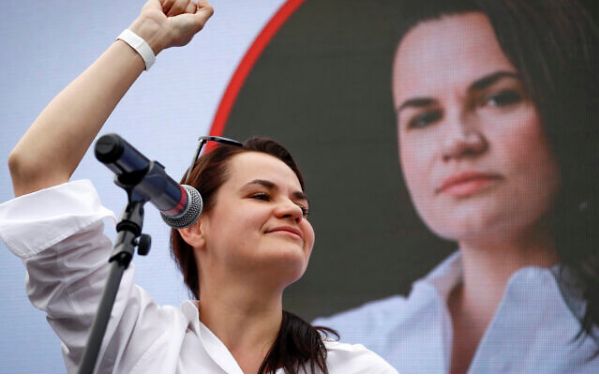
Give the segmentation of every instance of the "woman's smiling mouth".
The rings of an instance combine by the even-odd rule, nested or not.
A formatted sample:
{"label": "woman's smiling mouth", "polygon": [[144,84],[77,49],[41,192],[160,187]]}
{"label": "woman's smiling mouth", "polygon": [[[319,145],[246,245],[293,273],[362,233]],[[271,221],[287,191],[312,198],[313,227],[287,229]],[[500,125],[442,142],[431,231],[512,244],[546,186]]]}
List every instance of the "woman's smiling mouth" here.
{"label": "woman's smiling mouth", "polygon": [[273,233],[286,235],[295,238],[299,239],[303,241],[303,237],[302,233],[298,228],[291,226],[278,226],[268,230],[267,233]]}

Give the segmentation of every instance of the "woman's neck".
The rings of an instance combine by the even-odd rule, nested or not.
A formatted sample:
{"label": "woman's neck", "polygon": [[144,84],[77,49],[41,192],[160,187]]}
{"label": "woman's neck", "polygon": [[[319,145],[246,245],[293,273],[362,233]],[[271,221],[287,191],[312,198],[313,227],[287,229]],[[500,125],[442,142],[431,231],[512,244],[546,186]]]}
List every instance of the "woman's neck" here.
{"label": "woman's neck", "polygon": [[463,241],[459,243],[462,258],[463,278],[461,286],[464,302],[476,301],[481,306],[480,310],[494,310],[501,298],[508,281],[514,272],[524,267],[530,266],[549,267],[555,264],[558,260],[553,239],[548,230],[538,230],[534,233],[530,233],[512,238],[505,237],[494,241]]}
{"label": "woman's neck", "polygon": [[259,292],[249,286],[220,286],[211,287],[202,285],[199,303],[200,319],[226,346],[245,373],[256,373],[275,340],[279,332],[282,319],[282,292],[268,294]]}
{"label": "woman's neck", "polygon": [[524,267],[531,266],[548,267],[554,265],[558,260],[553,241],[548,231],[540,231],[535,234],[529,234],[516,239],[505,238],[500,241],[489,242],[471,241],[464,241],[459,243],[462,256],[463,278],[461,283],[455,287],[449,297],[448,306],[452,319],[454,331],[451,372],[466,373],[479,342],[493,317],[503,296],[510,277],[518,270]]}

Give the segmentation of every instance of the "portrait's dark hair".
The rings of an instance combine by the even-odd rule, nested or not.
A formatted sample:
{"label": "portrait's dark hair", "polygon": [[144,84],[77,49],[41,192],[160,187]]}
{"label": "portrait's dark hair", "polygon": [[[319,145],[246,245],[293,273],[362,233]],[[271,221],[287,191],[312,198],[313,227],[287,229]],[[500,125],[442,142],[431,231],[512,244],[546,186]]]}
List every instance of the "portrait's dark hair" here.
{"label": "portrait's dark hair", "polygon": [[[297,316],[287,311],[283,311],[283,317],[278,335],[259,369],[258,373],[274,373],[282,367],[286,373],[297,373],[304,372],[315,373],[319,372],[328,373],[326,362],[327,352],[321,334],[338,336],[336,332],[326,327],[314,327]],[[242,146],[221,145],[213,150],[202,155],[194,165],[188,181],[181,182],[194,186],[201,194],[204,204],[203,213],[208,213],[214,208],[217,190],[227,181],[229,174],[228,163],[234,156],[248,152],[259,152],[275,157],[283,162],[292,169],[304,190],[304,181],[301,173],[291,155],[283,146],[272,140],[266,138],[254,137],[244,142]],[[200,288],[199,283],[199,273],[193,248],[185,242],[177,230],[171,230],[171,247],[172,255],[183,276],[184,281],[193,297],[199,299]]]}
{"label": "portrait's dark hair", "polygon": [[599,80],[599,33],[588,11],[579,2],[564,0],[499,0],[495,1],[477,0],[420,0],[402,3],[400,18],[406,20],[397,31],[401,36],[419,23],[447,16],[472,12],[482,12],[488,17],[502,50],[518,71],[531,98],[538,110],[553,152],[558,160],[562,184],[551,220],[561,267],[557,275],[560,287],[565,295],[577,295],[587,303],[579,319],[582,326],[581,334],[586,332],[598,340],[596,333],[599,326],[599,256],[598,247],[599,205]]}

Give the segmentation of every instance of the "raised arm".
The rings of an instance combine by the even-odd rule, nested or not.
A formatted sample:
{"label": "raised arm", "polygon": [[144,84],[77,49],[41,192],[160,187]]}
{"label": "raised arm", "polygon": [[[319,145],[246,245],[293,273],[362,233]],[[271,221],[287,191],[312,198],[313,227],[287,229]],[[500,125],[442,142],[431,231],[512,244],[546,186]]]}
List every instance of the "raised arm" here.
{"label": "raised arm", "polygon": [[[11,152],[9,159],[9,167],[12,179],[14,194],[18,196],[68,181],[97,134],[122,97],[145,69],[144,61],[138,53],[125,42],[117,40],[89,67],[54,98],[40,114]],[[186,45],[196,33],[201,30],[214,11],[206,1],[200,0],[196,3],[189,0],[148,0],[137,19],[128,28],[145,40],[157,56],[165,48]]]}

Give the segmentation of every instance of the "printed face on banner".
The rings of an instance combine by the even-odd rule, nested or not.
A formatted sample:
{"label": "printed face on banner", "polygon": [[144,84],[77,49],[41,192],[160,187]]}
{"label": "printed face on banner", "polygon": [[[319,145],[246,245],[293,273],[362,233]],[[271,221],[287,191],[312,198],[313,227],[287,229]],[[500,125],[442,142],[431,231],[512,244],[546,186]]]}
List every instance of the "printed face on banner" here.
{"label": "printed face on banner", "polygon": [[422,23],[413,28],[400,43],[394,60],[392,86],[397,117],[398,138],[401,165],[410,194],[419,214],[430,229],[442,237],[459,241],[489,239],[527,234],[549,212],[559,187],[559,173],[556,161],[550,150],[537,109],[529,98],[517,71],[502,51],[487,17],[477,13],[467,13]]}

